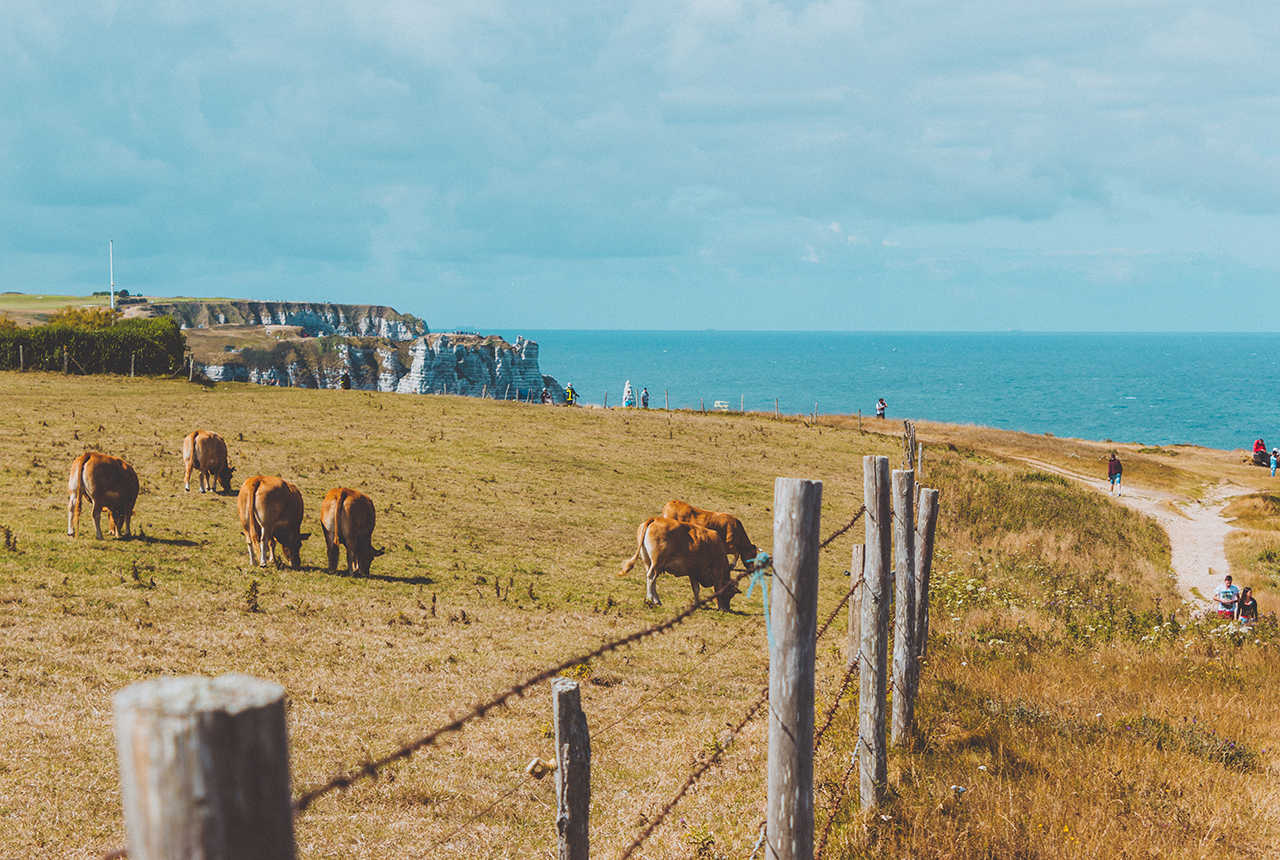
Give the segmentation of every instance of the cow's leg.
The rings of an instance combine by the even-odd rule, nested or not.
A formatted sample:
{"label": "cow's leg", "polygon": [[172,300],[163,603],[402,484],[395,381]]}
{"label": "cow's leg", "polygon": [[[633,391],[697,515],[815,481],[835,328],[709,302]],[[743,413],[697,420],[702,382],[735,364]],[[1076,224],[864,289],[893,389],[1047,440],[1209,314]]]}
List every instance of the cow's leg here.
{"label": "cow's leg", "polygon": [[250,566],[254,566],[256,562],[255,555],[254,540],[250,531],[246,530],[244,532],[248,551]]}
{"label": "cow's leg", "polygon": [[353,574],[357,575],[361,572],[357,560],[357,555],[355,547],[351,542],[345,542],[344,545],[346,555],[348,574]]}
{"label": "cow's leg", "polygon": [[265,525],[261,525],[259,533],[259,566],[264,568],[268,565],[268,556],[271,562],[275,562],[275,550],[273,533],[271,529]]}
{"label": "cow's leg", "polygon": [[691,576],[690,581],[694,604],[698,602],[700,598],[700,585],[695,577]]}
{"label": "cow's leg", "polygon": [[78,526],[78,518],[79,512],[77,503],[79,492],[78,491],[69,498],[67,513],[67,532],[68,536],[75,537]]}
{"label": "cow's leg", "polygon": [[202,469],[200,473],[200,491],[203,495],[208,489],[213,489],[213,474],[207,472]]}
{"label": "cow's leg", "polygon": [[193,467],[193,462],[189,460],[185,463],[184,470],[184,491],[190,492],[190,478]]}
{"label": "cow's leg", "polygon": [[101,516],[103,509],[102,505],[95,501],[92,513],[95,525],[96,537],[99,541],[103,539],[103,535],[101,525]]}
{"label": "cow's leg", "polygon": [[660,571],[657,570],[656,565],[650,564],[646,572],[646,603],[661,607],[661,601],[656,588],[656,582]]}

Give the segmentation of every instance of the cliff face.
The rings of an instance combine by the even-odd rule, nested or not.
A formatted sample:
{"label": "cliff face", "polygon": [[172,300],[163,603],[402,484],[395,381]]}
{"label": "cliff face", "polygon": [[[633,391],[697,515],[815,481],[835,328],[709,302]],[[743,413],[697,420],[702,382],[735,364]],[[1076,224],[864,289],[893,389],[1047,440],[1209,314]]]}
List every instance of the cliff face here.
{"label": "cliff face", "polygon": [[153,315],[167,315],[176,318],[183,329],[197,329],[221,326],[255,326],[278,325],[300,327],[308,336],[341,335],[356,337],[380,337],[395,341],[405,341],[426,335],[429,330],[423,321],[409,314],[402,314],[389,307],[373,305],[349,305],[320,302],[275,302],[240,300],[201,300],[197,301],[158,301],[147,304],[147,311]]}
{"label": "cliff face", "polygon": [[268,349],[245,348],[202,362],[203,373],[214,381],[238,381],[272,385],[317,388],[347,388],[405,393],[440,393],[536,400],[545,384],[558,403],[563,401],[563,390],[553,378],[543,376],[539,368],[537,343],[518,337],[514,345],[496,337],[437,334],[402,342],[376,337],[327,337],[284,340]]}

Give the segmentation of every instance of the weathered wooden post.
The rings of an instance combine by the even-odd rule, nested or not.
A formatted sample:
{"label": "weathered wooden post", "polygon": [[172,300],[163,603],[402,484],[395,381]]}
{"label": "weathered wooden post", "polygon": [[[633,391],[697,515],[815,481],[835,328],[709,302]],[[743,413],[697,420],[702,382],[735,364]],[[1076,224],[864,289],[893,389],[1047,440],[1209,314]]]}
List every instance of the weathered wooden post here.
{"label": "weathered wooden post", "polygon": [[848,608],[847,668],[851,669],[857,664],[861,637],[861,606],[865,560],[865,544],[857,544],[853,547],[850,567],[851,591]]}
{"label": "weathered wooden post", "polygon": [[740,393],[740,413],[745,413],[745,395]]}
{"label": "weathered wooden post", "polygon": [[481,399],[487,399],[487,383],[482,385],[482,390]]}
{"label": "weathered wooden post", "polygon": [[775,398],[775,419],[781,418],[780,417],[779,402],[778,398]]}
{"label": "weathered wooden post", "polygon": [[813,856],[813,782],[814,672],[815,668],[820,517],[822,482],[778,477],[775,483],[774,522],[774,580],[769,607],[773,641],[770,653],[768,750],[767,857],[779,860],[810,860]]}
{"label": "weathered wooden post", "polygon": [[571,679],[560,677],[552,682],[553,718],[556,748],[555,784],[557,803],[558,860],[587,860],[589,853],[590,774],[591,763],[590,740],[586,718],[581,706],[579,683]]}
{"label": "weathered wooden post", "polygon": [[18,344],[19,368],[20,372],[25,370],[24,355],[24,348],[22,344]]}
{"label": "weathered wooden post", "polygon": [[65,375],[69,373],[68,358],[69,360],[68,350],[67,346],[64,345],[62,349],[62,371]]}
{"label": "weathered wooden post", "polygon": [[915,638],[915,578],[914,473],[910,470],[894,470],[892,474],[892,488],[895,527],[894,618],[893,673],[894,687],[891,730],[891,741],[896,747],[905,744],[914,728],[914,703],[911,693],[911,677],[916,655]]}
{"label": "weathered wooden post", "polygon": [[603,408],[608,409],[608,393],[606,389],[603,400]]}
{"label": "weathered wooden post", "polygon": [[700,412],[705,415],[705,402],[703,398],[700,398]]}
{"label": "weathered wooden post", "polygon": [[891,555],[891,515],[889,489],[889,460],[883,456],[863,456],[866,550],[862,596],[858,749],[861,808],[866,809],[880,805],[886,786],[887,772],[885,725],[885,707],[888,617]]}
{"label": "weathered wooden post", "polygon": [[189,382],[193,381],[194,377],[194,356],[189,354],[188,359],[189,370],[188,377]]}
{"label": "weathered wooden post", "polygon": [[916,477],[918,479],[923,477],[923,469],[924,447],[923,442],[917,443],[917,453],[915,465]]}
{"label": "weathered wooden post", "polygon": [[129,860],[292,860],[295,856],[283,687],[245,675],[230,674],[217,677],[163,677],[135,683],[118,692],[114,698],[115,729]]}
{"label": "weathered wooden post", "polygon": [[131,352],[130,369],[130,376],[132,379],[135,375],[135,370],[136,352]]}
{"label": "weathered wooden post", "polygon": [[504,400],[510,400],[510,391],[512,385],[508,384],[504,393]]}
{"label": "weathered wooden post", "polygon": [[934,537],[938,513],[939,489],[921,488],[919,495],[919,516],[916,528],[916,629],[915,633],[917,662],[916,673],[918,679],[919,665],[918,661],[926,656],[929,624],[929,585],[934,547]]}
{"label": "weathered wooden post", "polygon": [[863,432],[862,421],[862,414],[860,408],[857,413],[858,417],[858,432],[861,433]]}

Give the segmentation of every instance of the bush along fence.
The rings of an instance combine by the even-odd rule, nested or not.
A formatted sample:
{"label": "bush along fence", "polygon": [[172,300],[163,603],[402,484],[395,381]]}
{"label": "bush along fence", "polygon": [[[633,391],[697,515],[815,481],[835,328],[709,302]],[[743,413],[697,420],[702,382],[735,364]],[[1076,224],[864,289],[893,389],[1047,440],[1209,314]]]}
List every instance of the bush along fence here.
{"label": "bush along fence", "polygon": [[42,370],[89,374],[96,373],[170,375],[183,367],[186,344],[177,322],[169,317],[123,320],[106,327],[94,328],[56,324],[0,330],[0,370]]}
{"label": "bush along fence", "polygon": [[[928,618],[928,583],[939,492],[920,488],[918,517],[914,514],[915,478],[910,470],[890,471],[887,457],[864,457],[864,507],[846,524],[819,542],[822,482],[781,477],[775,482],[773,580],[765,607],[770,660],[768,685],[732,725],[730,741],[763,712],[768,714],[767,815],[752,853],[773,860],[810,860],[822,857],[833,824],[847,801],[852,772],[859,769],[861,808],[880,805],[886,789],[886,692],[894,686],[892,742],[903,745],[914,731],[914,707]],[[529,771],[555,769],[557,856],[563,860],[586,860],[590,855],[591,734],[576,680],[558,676],[569,667],[665,633],[717,598],[714,593],[664,621],[568,658],[502,690],[458,718],[377,759],[369,761],[291,799],[283,687],[248,676],[160,678],[135,683],[115,694],[114,713],[127,846],[105,857],[144,860],[294,860],[293,822],[318,798],[378,774],[551,679],[555,764],[534,760]],[[858,735],[839,794],[825,812],[824,827],[815,852],[814,759],[856,674],[860,675]],[[848,604],[850,655],[839,691],[815,729],[815,669],[817,645]],[[854,548],[849,586],[837,606],[818,624],[819,554],[863,517],[867,544]],[[632,858],[706,772],[720,764],[728,742],[693,767],[678,792],[653,815],[620,856]],[[891,594],[895,601],[893,681],[887,681]],[[750,578],[766,583],[760,567],[736,576],[727,590]]]}

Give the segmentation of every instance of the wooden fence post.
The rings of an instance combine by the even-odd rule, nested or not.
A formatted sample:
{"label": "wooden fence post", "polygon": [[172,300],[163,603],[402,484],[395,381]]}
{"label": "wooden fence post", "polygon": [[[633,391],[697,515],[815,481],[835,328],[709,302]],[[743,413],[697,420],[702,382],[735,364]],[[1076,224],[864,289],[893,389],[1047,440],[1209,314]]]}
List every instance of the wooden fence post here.
{"label": "wooden fence post", "polygon": [[885,727],[885,707],[888,617],[891,555],[891,516],[889,488],[889,462],[887,457],[870,455],[863,458],[864,502],[868,510],[864,516],[866,552],[862,598],[858,748],[861,808],[866,809],[876,807],[881,803],[886,786],[887,770]]}
{"label": "wooden fence post", "polygon": [[892,490],[894,509],[895,539],[893,682],[891,741],[895,747],[906,743],[914,729],[914,703],[911,693],[911,677],[916,654],[915,639],[915,579],[914,473],[910,470],[894,470],[892,474]]}
{"label": "wooden fence post", "polygon": [[938,513],[939,489],[921,488],[919,496],[919,516],[916,528],[916,617],[917,621],[915,634],[917,663],[916,674],[918,679],[919,661],[926,656],[929,624],[929,585],[934,547],[934,536]]}
{"label": "wooden fence post", "polygon": [[822,482],[779,477],[775,482],[774,521],[774,584],[769,607],[773,641],[770,653],[768,751],[767,858],[779,860],[808,860],[813,857],[813,779],[814,679],[816,640],[820,517]]}
{"label": "wooden fence post", "polygon": [[862,421],[862,414],[860,408],[857,413],[858,417],[858,431],[860,434],[863,432]]}
{"label": "wooden fence post", "polygon": [[19,364],[19,371],[25,371],[24,354],[24,349],[22,344],[18,344]]}
{"label": "wooden fence post", "polygon": [[924,447],[923,442],[917,443],[917,453],[915,466],[916,476],[918,479],[923,477],[923,469]]}
{"label": "wooden fence post", "polygon": [[781,418],[780,417],[779,402],[777,397],[775,400],[775,419]]}
{"label": "wooden fence post", "polygon": [[857,664],[861,637],[861,606],[865,565],[865,544],[855,544],[853,547],[850,568],[851,592],[848,608],[847,666],[850,670]]}
{"label": "wooden fence post", "polygon": [[64,344],[62,351],[62,371],[65,375],[69,373],[68,358],[68,349]]}
{"label": "wooden fence post", "polygon": [[740,413],[745,413],[745,395],[740,393]]}
{"label": "wooden fence post", "polygon": [[606,391],[604,395],[603,402],[603,408],[608,409],[608,392]]}
{"label": "wooden fence post", "polygon": [[512,385],[508,384],[504,393],[504,400],[510,400],[510,391]]}
{"label": "wooden fence post", "polygon": [[552,682],[553,718],[556,746],[555,784],[557,803],[558,860],[589,860],[589,828],[591,752],[588,726],[581,704],[579,683],[571,679],[560,677]]}
{"label": "wooden fence post", "polygon": [[130,376],[132,379],[135,375],[136,352],[131,352],[130,371]]}
{"label": "wooden fence post", "polygon": [[189,367],[188,382],[193,381],[194,375],[194,355],[189,355],[188,360]]}
{"label": "wooden fence post", "polygon": [[705,402],[703,398],[700,398],[700,412],[705,415]]}
{"label": "wooden fence post", "polygon": [[669,401],[669,391],[664,388],[664,408],[665,412],[670,410]]}
{"label": "wooden fence post", "polygon": [[118,692],[113,700],[123,808],[129,860],[177,860],[181,858],[219,860],[293,860],[295,853],[283,687],[245,675],[230,674],[219,677],[163,677],[135,683]]}
{"label": "wooden fence post", "polygon": [[481,399],[487,399],[487,382],[482,385]]}

